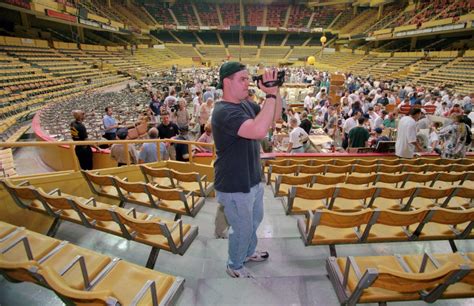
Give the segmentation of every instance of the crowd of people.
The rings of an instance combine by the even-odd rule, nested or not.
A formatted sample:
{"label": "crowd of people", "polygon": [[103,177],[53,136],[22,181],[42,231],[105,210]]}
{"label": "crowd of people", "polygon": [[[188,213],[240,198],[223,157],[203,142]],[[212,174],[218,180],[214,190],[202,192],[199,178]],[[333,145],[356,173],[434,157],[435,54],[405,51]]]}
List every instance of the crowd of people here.
{"label": "crowd of people", "polygon": [[[288,141],[282,151],[292,153],[315,152],[308,137],[320,128],[334,141],[328,145],[339,150],[353,151],[359,148],[376,147],[382,141],[396,141],[397,155],[411,158],[415,152],[435,152],[446,158],[463,157],[470,147],[472,120],[474,116],[472,112],[472,96],[454,92],[447,88],[441,87],[428,89],[414,84],[364,78],[348,73],[345,77],[344,90],[339,101],[334,101],[329,94],[330,84],[330,73],[302,67],[296,68],[284,68],[286,75],[286,82],[304,85],[306,94],[302,100],[304,110],[299,112],[290,104],[300,102],[296,100],[290,101],[287,89],[282,89],[282,112],[280,122],[286,129]],[[175,70],[154,76],[143,82],[137,91],[149,97],[149,102],[141,102],[143,111],[138,120],[146,122],[149,138],[188,140],[209,143],[214,143],[211,122],[215,102],[221,100],[223,92],[218,86],[219,73],[217,68],[201,69]],[[111,101],[110,105],[105,107],[102,122],[102,136],[107,140],[122,139],[131,139],[128,129],[115,120]],[[160,159],[189,160],[189,154],[212,151],[212,146],[193,146],[193,152],[188,152],[188,145],[160,143]],[[135,163],[156,161],[158,158],[155,144],[148,144],[140,147],[129,146],[130,162]],[[276,149],[275,136],[282,132],[278,124],[274,124],[261,142],[263,151],[270,152]],[[246,99],[255,102],[261,109],[264,105],[265,99],[262,91],[252,86],[248,91]],[[119,166],[126,163],[122,145],[117,144],[111,147],[111,157],[116,160]],[[262,67],[248,67],[249,75],[254,75],[262,71]],[[403,118],[413,118],[408,127],[409,135],[403,133],[405,126],[409,120]],[[406,114],[406,109],[417,110],[415,114]],[[433,115],[427,114],[425,110],[429,110]],[[400,139],[410,137],[404,142]]]}

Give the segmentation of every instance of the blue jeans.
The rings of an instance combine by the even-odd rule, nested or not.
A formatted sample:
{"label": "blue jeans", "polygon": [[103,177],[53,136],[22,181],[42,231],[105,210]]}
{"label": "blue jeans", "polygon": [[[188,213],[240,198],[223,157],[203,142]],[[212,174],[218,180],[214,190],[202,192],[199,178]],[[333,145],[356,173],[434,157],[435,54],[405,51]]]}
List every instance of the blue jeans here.
{"label": "blue jeans", "polygon": [[256,231],[263,218],[263,200],[264,186],[260,183],[251,188],[249,193],[227,193],[216,191],[217,202],[224,206],[224,212],[230,227],[229,234],[229,238],[228,255],[229,253],[228,266],[232,269],[237,270],[241,268],[247,256],[253,255],[256,249],[257,241]]}

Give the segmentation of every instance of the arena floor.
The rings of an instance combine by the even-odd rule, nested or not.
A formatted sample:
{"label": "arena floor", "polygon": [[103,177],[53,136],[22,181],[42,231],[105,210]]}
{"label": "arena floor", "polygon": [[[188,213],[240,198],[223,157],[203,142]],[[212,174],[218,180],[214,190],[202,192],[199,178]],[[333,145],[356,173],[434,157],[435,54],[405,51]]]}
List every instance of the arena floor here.
{"label": "arena floor", "polygon": [[[214,238],[214,218],[217,204],[214,198],[208,199],[204,207],[195,218],[183,217],[184,222],[199,226],[199,235],[183,257],[164,252],[160,253],[154,269],[185,278],[184,289],[177,300],[176,305],[338,305],[338,301],[332,285],[326,275],[325,261],[329,254],[329,247],[305,247],[299,236],[296,224],[297,216],[285,216],[280,200],[273,197],[270,187],[265,188],[265,217],[258,231],[259,248],[270,251],[270,257],[267,262],[246,264],[254,275],[255,279],[232,279],[225,272],[227,253],[227,240]],[[149,247],[104,233],[92,231],[78,225],[65,222],[60,227],[56,237],[111,256],[115,256],[140,265],[144,265],[150,251]],[[448,242],[421,242],[349,245],[337,246],[338,255],[342,256],[406,254],[421,253],[425,251],[436,253],[447,253],[451,252]],[[0,277],[0,305],[62,305],[61,300],[51,291],[29,283],[13,284]],[[41,172],[45,170],[40,164],[35,168],[34,153],[25,150],[16,152],[22,160],[30,160],[25,164],[20,166],[19,171]],[[474,305],[474,299],[437,301],[434,305]],[[459,250],[474,252],[474,241],[456,241]],[[424,305],[424,302],[408,302],[395,305]],[[167,216],[164,212],[163,217],[173,218],[172,213]],[[144,211],[143,207],[137,206],[137,210]]]}

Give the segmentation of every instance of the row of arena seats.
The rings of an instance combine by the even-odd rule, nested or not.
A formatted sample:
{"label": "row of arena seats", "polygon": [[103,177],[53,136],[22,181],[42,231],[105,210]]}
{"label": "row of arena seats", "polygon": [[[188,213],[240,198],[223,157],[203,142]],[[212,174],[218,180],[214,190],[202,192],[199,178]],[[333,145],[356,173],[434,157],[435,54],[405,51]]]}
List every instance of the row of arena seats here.
{"label": "row of arena seats", "polygon": [[406,172],[422,173],[435,172],[463,172],[474,171],[474,164],[466,165],[462,164],[440,165],[432,165],[428,164],[422,165],[391,165],[381,164],[369,166],[361,165],[347,165],[343,166],[331,165],[321,165],[317,166],[299,165],[286,166],[270,165],[266,172],[266,180],[267,184],[270,184],[276,180],[276,176],[280,174],[284,174],[297,176],[301,175],[328,174],[349,174],[358,173],[363,174],[376,173],[389,173],[394,174]]}
{"label": "row of arena seats", "polygon": [[130,182],[125,178],[121,178],[110,175],[101,175],[96,172],[86,171],[82,171],[84,177],[93,194],[106,197],[120,201],[119,206],[123,206],[126,203],[132,203],[146,207],[150,207],[174,213],[176,221],[183,215],[195,217],[204,204],[206,196],[213,192],[213,183],[207,181],[207,176],[201,176],[198,172],[184,173],[172,169],[162,168],[151,168],[145,165],[140,165],[140,168],[145,178],[146,182]]}
{"label": "row of arena seats", "polygon": [[66,241],[62,241],[2,222],[0,222],[0,273],[8,280],[14,282],[31,282],[47,288],[55,292],[61,300],[70,305],[167,305],[171,304],[183,287],[184,279],[149,269],[124,261],[119,258],[113,258],[72,244]]}
{"label": "row of arena seats", "polygon": [[92,197],[87,199],[64,193],[57,189],[46,192],[40,188],[36,188],[25,181],[15,185],[7,180],[0,181],[17,205],[22,208],[48,215],[55,218],[47,236],[54,236],[63,220],[82,225],[86,227],[107,233],[150,246],[152,247],[146,266],[153,269],[160,250],[165,250],[174,254],[183,255],[199,232],[198,228],[187,224],[183,224],[182,220],[170,221],[149,214],[138,212],[133,208],[127,209],[99,202]]}
{"label": "row of arena seats", "polygon": [[439,299],[462,298],[474,297],[474,253],[433,254],[425,252],[424,254],[408,255],[350,257],[329,257],[326,261],[326,268],[341,305],[355,305],[359,303],[383,303],[395,301],[410,301],[423,300],[431,304]]}
{"label": "row of arena seats", "polygon": [[302,214],[309,210],[314,211],[318,209],[327,209],[337,211],[357,211],[365,209],[388,209],[402,211],[416,210],[425,208],[436,207],[448,208],[457,210],[470,209],[473,205],[474,193],[472,188],[461,186],[456,186],[440,189],[421,186],[419,187],[401,188],[385,187],[367,187],[363,188],[351,186],[339,185],[334,186],[324,186],[316,188],[310,188],[298,186],[292,186],[288,193],[285,211],[288,214]]}
{"label": "row of arena seats", "polygon": [[[246,26],[260,26],[296,28],[309,27],[322,27],[327,28],[338,14],[345,11],[351,15],[352,9],[348,7],[343,7],[336,9],[327,6],[313,10],[304,5],[272,4],[267,5],[257,4],[247,4],[241,9],[238,4],[228,3],[221,4],[203,3],[198,2],[194,3],[184,3],[180,2],[175,4],[170,8],[166,9],[157,4],[151,3],[145,3],[145,7],[158,22],[168,25],[176,23],[171,15],[175,15],[178,25],[185,26],[217,26],[221,25],[225,26],[240,25],[241,16]],[[219,20],[219,14],[222,15],[222,25]],[[199,15],[200,23],[198,21],[196,13]],[[288,15],[288,22],[285,24],[286,17]],[[194,12],[194,5],[196,9]]]}
{"label": "row of arena seats", "polygon": [[288,196],[287,190],[294,186],[312,187],[324,185],[354,186],[359,187],[369,187],[371,186],[378,187],[408,188],[412,187],[427,186],[431,188],[447,188],[451,186],[462,186],[473,187],[474,183],[474,172],[428,173],[421,173],[407,172],[409,173],[390,174],[386,173],[370,174],[342,174],[326,175],[322,174],[295,176],[293,175],[277,175],[272,186],[273,192],[275,197]]}
{"label": "row of arena seats", "polygon": [[419,157],[411,159],[395,158],[391,159],[387,158],[367,159],[339,159],[335,158],[309,159],[290,158],[272,159],[266,160],[266,165],[278,165],[282,166],[297,165],[306,165],[310,166],[325,165],[335,165],[339,166],[352,165],[364,165],[366,166],[383,164],[386,165],[397,165],[401,164],[410,165],[422,165],[426,164],[435,165],[464,164],[474,164],[474,159],[469,158],[463,159],[445,159],[438,157]]}
{"label": "row of arena seats", "polygon": [[376,243],[442,240],[449,240],[454,251],[458,251],[454,239],[470,239],[474,238],[472,231],[474,224],[474,208],[462,210],[455,210],[436,207],[407,211],[398,211],[383,209],[366,209],[355,212],[340,212],[323,209],[307,212],[304,219],[299,219],[297,224],[303,241],[306,246],[313,245],[330,245],[331,256],[336,256],[335,244],[366,243]]}

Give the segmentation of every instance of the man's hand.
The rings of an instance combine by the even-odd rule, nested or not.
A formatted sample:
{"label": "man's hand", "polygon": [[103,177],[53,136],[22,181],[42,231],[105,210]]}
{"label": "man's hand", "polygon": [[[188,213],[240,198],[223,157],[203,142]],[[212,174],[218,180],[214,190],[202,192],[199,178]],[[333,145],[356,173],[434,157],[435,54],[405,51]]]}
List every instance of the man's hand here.
{"label": "man's hand", "polygon": [[262,77],[264,82],[260,81],[258,82],[258,86],[261,90],[267,94],[271,94],[276,95],[279,91],[279,90],[278,86],[270,87],[264,87],[263,83],[271,81],[276,81],[277,79],[277,69],[266,69],[265,72]]}

